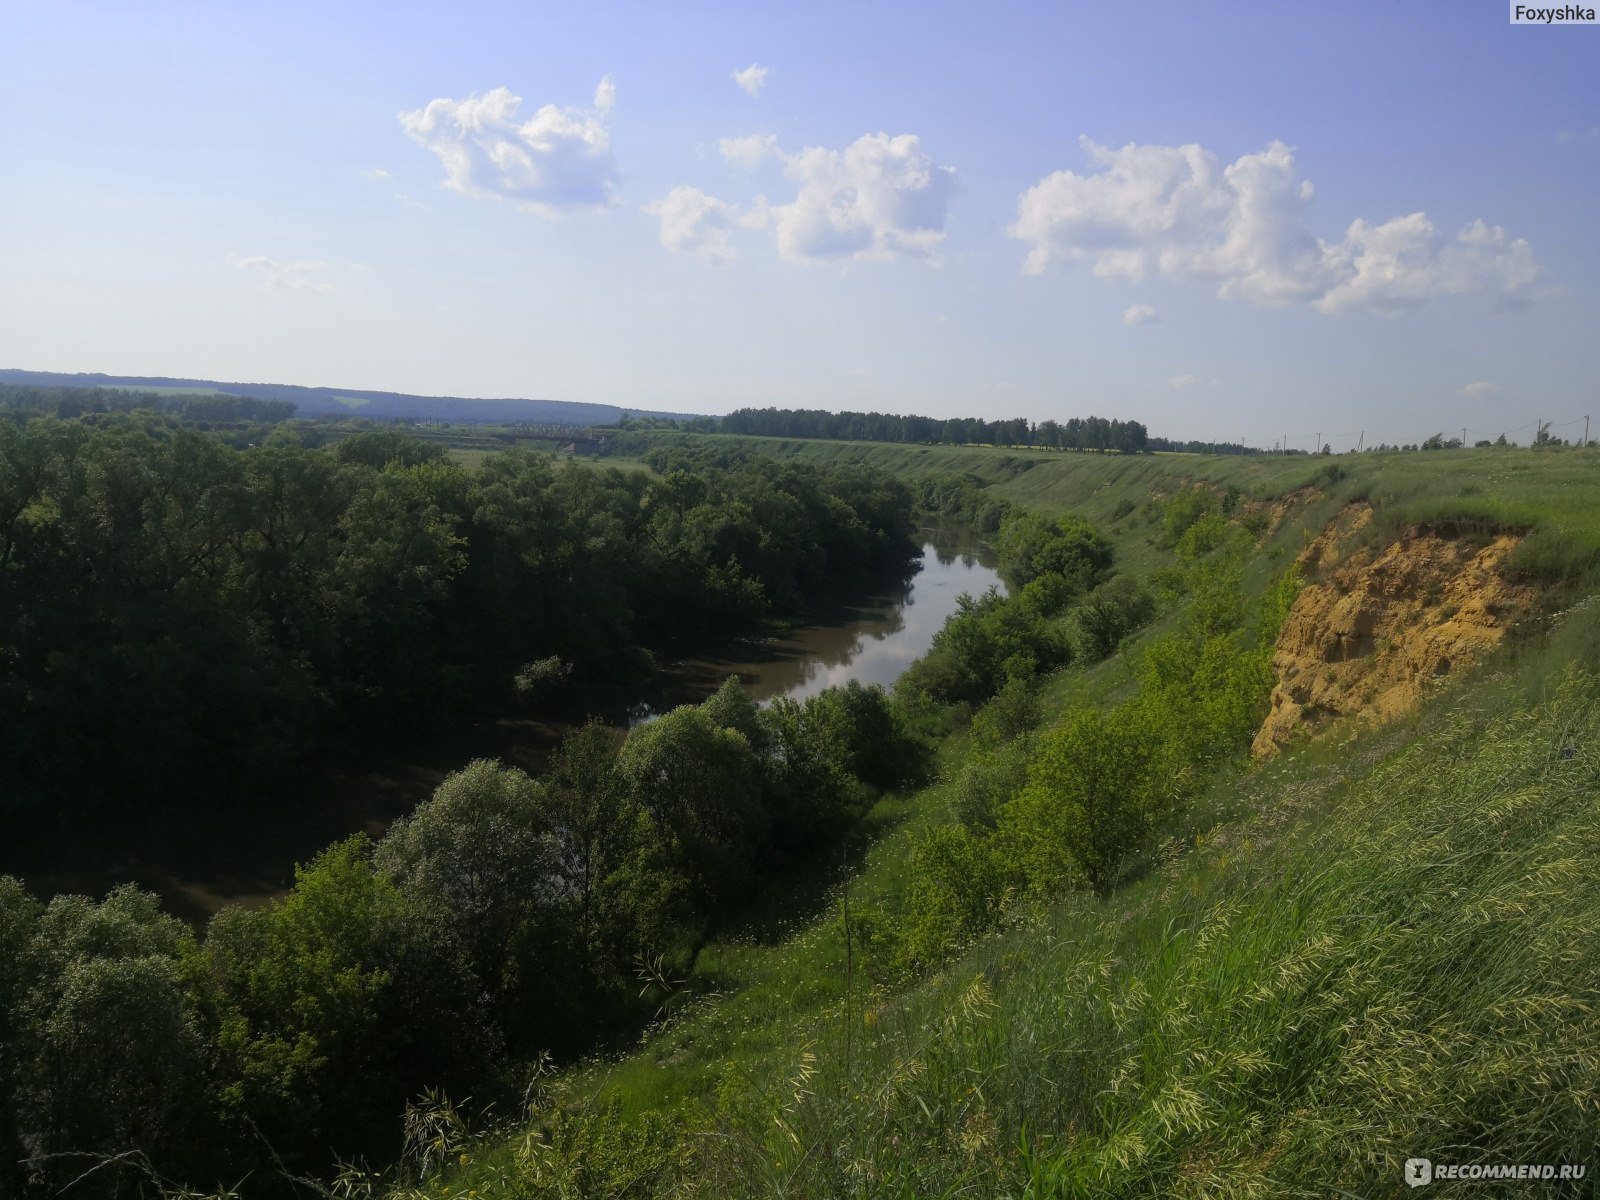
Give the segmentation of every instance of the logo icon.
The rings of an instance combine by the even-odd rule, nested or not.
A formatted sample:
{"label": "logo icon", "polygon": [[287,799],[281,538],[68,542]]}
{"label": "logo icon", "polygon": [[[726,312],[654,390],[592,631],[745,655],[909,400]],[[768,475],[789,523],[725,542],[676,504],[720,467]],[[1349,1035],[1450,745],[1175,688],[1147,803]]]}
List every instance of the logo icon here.
{"label": "logo icon", "polygon": [[1433,1169],[1431,1161],[1425,1158],[1413,1158],[1407,1160],[1405,1164],[1405,1180],[1409,1187],[1420,1187],[1431,1183],[1433,1175]]}

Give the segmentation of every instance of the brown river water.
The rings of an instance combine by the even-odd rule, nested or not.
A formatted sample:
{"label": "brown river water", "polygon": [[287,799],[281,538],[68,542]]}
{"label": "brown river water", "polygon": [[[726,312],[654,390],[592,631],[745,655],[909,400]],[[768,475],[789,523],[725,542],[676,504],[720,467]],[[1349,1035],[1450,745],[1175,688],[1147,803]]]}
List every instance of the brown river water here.
{"label": "brown river water", "polygon": [[[19,875],[36,896],[73,892],[101,895],[117,883],[131,881],[159,895],[171,912],[199,925],[224,904],[259,905],[285,893],[295,866],[335,841],[361,831],[380,838],[391,822],[428,797],[444,776],[475,758],[497,758],[535,772],[570,726],[518,714],[478,722],[405,748],[405,753],[371,754],[322,769],[297,797],[249,811],[156,820],[109,840],[92,828],[64,831],[45,844],[13,845],[0,855],[0,871]],[[690,658],[668,664],[661,684],[627,708],[627,724],[637,724],[676,704],[698,702],[735,674],[758,703],[783,695],[801,700],[851,680],[888,686],[927,649],[964,592],[975,596],[1000,583],[992,551],[967,530],[931,525],[920,530],[922,554],[915,574],[882,592],[862,595],[776,638],[736,643],[725,655]]]}

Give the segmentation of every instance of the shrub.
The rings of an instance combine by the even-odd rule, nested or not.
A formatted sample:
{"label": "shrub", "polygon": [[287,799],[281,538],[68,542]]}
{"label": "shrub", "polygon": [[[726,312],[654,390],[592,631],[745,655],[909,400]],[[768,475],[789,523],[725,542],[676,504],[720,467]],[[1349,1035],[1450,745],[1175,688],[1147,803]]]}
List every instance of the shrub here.
{"label": "shrub", "polygon": [[1002,524],[997,544],[1001,570],[1013,587],[1020,589],[1047,572],[1059,574],[1081,591],[1093,586],[1111,565],[1113,554],[1110,543],[1086,519],[1070,514],[1054,520],[1031,514],[1012,514]]}
{"label": "shrub", "polygon": [[1126,857],[1141,848],[1163,812],[1155,788],[1155,758],[1150,751],[1157,738],[1141,705],[1126,704],[1107,712],[1086,708],[1073,711],[1063,724],[1042,737],[1022,793],[1001,811],[999,835],[1036,893],[1047,894],[1077,877],[1083,879],[1100,895],[1108,894]]}
{"label": "shrub", "polygon": [[1093,661],[1103,659],[1115,652],[1122,639],[1148,622],[1154,612],[1154,597],[1129,576],[1118,576],[1097,589],[1076,612],[1076,646],[1079,656]]}

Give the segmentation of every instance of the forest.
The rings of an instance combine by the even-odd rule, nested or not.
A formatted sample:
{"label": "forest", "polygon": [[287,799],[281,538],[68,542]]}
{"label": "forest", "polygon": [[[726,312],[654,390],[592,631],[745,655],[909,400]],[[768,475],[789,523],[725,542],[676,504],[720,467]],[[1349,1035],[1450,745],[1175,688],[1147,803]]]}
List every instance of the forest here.
{"label": "forest", "polygon": [[450,462],[445,448],[392,431],[362,432],[310,449],[293,426],[256,426],[254,435],[206,431],[149,411],[61,419],[29,409],[0,418],[0,761],[7,783],[0,809],[10,819],[108,822],[150,808],[247,803],[250,795],[292,780],[311,758],[341,746],[411,736],[486,703],[558,704],[569,691],[649,674],[660,652],[790,617],[834,590],[909,562],[911,493],[904,483],[858,467],[820,468],[735,455],[650,476],[508,450],[474,471]]}

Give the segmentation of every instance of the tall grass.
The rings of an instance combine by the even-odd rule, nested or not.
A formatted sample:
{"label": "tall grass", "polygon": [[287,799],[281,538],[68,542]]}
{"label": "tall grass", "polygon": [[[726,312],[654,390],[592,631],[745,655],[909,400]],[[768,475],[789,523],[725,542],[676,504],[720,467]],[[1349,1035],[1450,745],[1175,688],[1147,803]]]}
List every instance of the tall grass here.
{"label": "tall grass", "polygon": [[1370,739],[1349,765],[1292,762],[1253,777],[1244,804],[1253,817],[1225,828],[1106,904],[1079,897],[1057,909],[1046,926],[1001,938],[930,986],[860,1022],[866,1049],[846,1065],[835,1043],[818,1051],[821,1067],[787,1135],[747,1124],[726,1126],[707,1145],[688,1193],[764,1195],[1260,1196],[1397,1193],[1404,1160],[1587,1163],[1600,1170],[1600,891],[1600,707],[1593,679],[1572,673],[1548,702],[1486,719],[1462,715],[1415,730],[1393,751]]}

